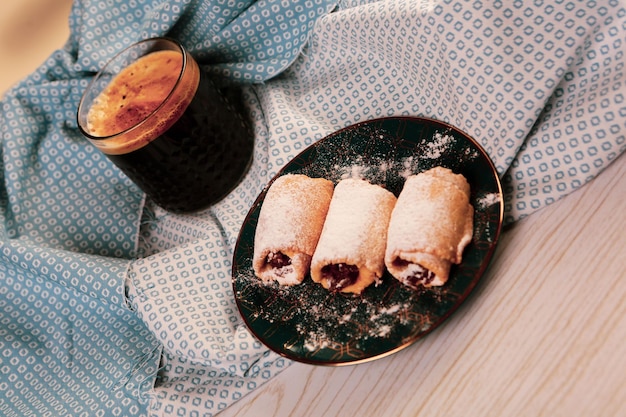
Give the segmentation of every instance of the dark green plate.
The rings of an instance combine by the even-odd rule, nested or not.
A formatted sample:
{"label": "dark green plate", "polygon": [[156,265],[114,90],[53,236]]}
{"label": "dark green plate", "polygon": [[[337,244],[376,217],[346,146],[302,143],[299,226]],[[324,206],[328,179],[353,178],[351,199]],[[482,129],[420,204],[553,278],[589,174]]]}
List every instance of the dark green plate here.
{"label": "dark green plate", "polygon": [[381,185],[398,195],[407,176],[437,166],[444,166],[464,175],[471,186],[471,202],[475,209],[473,241],[466,247],[461,264],[453,266],[448,283],[438,288],[411,290],[386,273],[378,286],[370,286],[359,296],[329,292],[306,277],[302,284],[292,287],[262,284],[252,270],[253,243],[258,217],[267,189],[259,195],[243,224],[234,253],[233,272],[233,288],[237,304],[244,321],[256,337],[274,351],[290,359],[311,364],[330,365],[354,364],[386,356],[410,345],[434,329],[455,311],[468,296],[486,270],[494,252],[500,234],[503,215],[503,202],[500,182],[492,161],[475,141],[454,127],[431,119],[402,117],[394,117],[363,122],[338,131],[312,145],[287,164],[274,179],[287,173],[300,173],[313,177],[324,177],[336,183],[345,177],[359,177]]}

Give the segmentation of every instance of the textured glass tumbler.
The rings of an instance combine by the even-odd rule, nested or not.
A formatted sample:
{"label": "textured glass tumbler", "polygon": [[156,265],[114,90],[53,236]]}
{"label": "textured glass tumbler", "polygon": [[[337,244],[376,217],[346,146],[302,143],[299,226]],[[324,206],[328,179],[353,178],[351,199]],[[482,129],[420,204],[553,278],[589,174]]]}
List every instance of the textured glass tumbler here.
{"label": "textured glass tumbler", "polygon": [[252,158],[253,134],[238,108],[233,105],[182,45],[171,39],[155,38],[136,43],[116,55],[94,78],[84,93],[78,108],[78,126],[83,135],[112,161],[158,205],[171,212],[184,213],[201,210],[219,201],[237,186],[248,169]]}

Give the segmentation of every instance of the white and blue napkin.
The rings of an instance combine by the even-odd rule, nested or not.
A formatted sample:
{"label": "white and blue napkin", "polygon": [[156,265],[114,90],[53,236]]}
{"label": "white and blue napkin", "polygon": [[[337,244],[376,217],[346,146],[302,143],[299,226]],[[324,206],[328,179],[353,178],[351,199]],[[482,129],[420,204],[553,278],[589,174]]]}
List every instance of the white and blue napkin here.
{"label": "white and blue napkin", "polygon": [[[40,68],[8,92],[2,102],[2,185],[0,192],[0,388],[0,410],[18,415],[125,416],[214,415],[286,368],[290,362],[270,352],[251,335],[238,316],[231,287],[231,259],[236,238],[247,211],[270,178],[304,148],[328,134],[359,121],[386,116],[410,115],[437,118],[465,131],[485,147],[503,180],[506,223],[511,224],[585,185],[626,150],[626,75],[624,68],[626,45],[626,10],[620,1],[485,2],[427,1],[200,1],[75,1],[70,18],[71,36],[64,48],[54,52]],[[138,39],[164,35],[177,38],[188,47],[208,71],[244,84],[247,115],[254,123],[256,142],[253,166],[241,184],[225,200],[197,215],[173,215],[154,206],[118,169],[79,135],[74,117],[79,98],[91,77],[112,55]]]}

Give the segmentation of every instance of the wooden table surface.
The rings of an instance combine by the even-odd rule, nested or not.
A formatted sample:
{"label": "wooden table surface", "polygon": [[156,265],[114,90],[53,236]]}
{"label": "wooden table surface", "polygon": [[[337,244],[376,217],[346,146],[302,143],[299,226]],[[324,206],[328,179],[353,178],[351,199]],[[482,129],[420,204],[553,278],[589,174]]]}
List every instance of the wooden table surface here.
{"label": "wooden table surface", "polygon": [[222,413],[220,417],[283,416],[358,416],[362,417],[439,416],[482,416],[611,417],[626,416],[626,158],[622,157],[587,186],[521,221],[503,233],[490,268],[470,297],[444,325],[410,347],[391,356],[365,364],[336,368],[294,364],[278,376]]}
{"label": "wooden table surface", "polygon": [[[294,364],[269,382],[221,413],[219,417],[312,416],[429,416],[502,416],[597,417],[626,416],[626,158],[621,157],[596,179],[576,192],[519,222],[503,232],[496,254],[489,270],[471,296],[455,314],[430,335],[396,354],[369,363],[343,367],[328,367]],[[31,72],[55,49],[63,45],[69,33],[67,22],[71,0],[4,0],[0,6],[0,93]]]}

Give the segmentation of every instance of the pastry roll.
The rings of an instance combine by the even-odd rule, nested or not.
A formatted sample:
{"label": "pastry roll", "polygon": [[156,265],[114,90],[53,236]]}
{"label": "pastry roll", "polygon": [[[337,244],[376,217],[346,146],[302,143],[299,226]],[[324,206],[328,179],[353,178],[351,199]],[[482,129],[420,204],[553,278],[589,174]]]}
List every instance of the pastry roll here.
{"label": "pastry roll", "polygon": [[392,193],[381,187],[359,179],[346,179],[339,182],[336,186],[319,242],[311,263],[311,279],[332,291],[360,294],[366,287],[380,279],[384,270],[384,257],[388,223],[396,198]]}
{"label": "pastry roll", "polygon": [[473,206],[469,203],[470,187],[464,176],[454,173],[448,168],[436,167],[425,172],[408,177],[399,196],[390,221],[385,259],[386,266],[391,275],[408,286],[416,289],[420,284],[426,287],[443,285],[448,279],[451,265],[460,263],[464,249],[472,239],[473,221]]}
{"label": "pastry roll", "polygon": [[301,283],[309,270],[311,259],[316,247],[327,213],[334,187],[331,181],[321,178],[313,178],[299,174],[287,174],[276,179],[269,188],[260,211],[255,235],[253,257],[253,268],[256,276],[267,283],[275,281],[282,285],[293,285]]}

